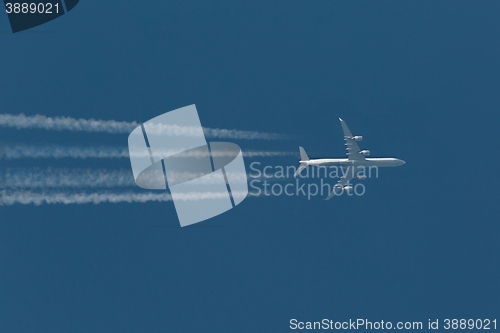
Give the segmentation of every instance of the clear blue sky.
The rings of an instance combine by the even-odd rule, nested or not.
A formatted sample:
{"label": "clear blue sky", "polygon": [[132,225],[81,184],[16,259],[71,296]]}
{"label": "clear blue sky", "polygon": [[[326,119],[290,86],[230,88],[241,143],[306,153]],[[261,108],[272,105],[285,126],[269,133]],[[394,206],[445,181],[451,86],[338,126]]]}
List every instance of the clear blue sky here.
{"label": "clear blue sky", "polygon": [[[362,318],[397,321],[454,318],[493,318],[499,314],[499,252],[498,155],[500,40],[499,2],[487,1],[202,1],[94,2],[82,0],[70,13],[34,29],[12,35],[6,15],[0,15],[0,113],[144,121],[172,109],[195,103],[204,126],[296,134],[298,139],[286,141],[236,141],[243,149],[294,150],[302,144],[311,157],[341,157],[345,155],[338,116],[346,120],[352,131],[366,138],[361,144],[375,156],[399,157],[408,163],[403,167],[381,171],[379,180],[367,180],[367,193],[364,197],[306,200],[302,197],[251,198],[225,214],[192,227],[180,228],[172,203],[22,206],[0,207],[0,332],[285,332],[291,318],[306,320]],[[0,143],[126,146],[127,135],[0,129]],[[37,166],[129,168],[127,159],[114,161],[92,160],[0,160],[0,168]],[[260,160],[275,165],[296,165],[295,157]]]}

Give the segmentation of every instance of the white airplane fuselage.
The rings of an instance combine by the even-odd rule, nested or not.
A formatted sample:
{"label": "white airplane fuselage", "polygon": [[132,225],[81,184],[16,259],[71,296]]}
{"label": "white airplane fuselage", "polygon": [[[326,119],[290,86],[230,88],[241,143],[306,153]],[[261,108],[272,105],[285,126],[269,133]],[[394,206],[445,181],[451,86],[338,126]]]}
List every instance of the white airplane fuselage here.
{"label": "white airplane fuselage", "polygon": [[395,158],[367,158],[364,160],[350,160],[346,158],[334,158],[332,159],[319,159],[301,160],[300,163],[309,166],[315,166],[319,167],[321,166],[326,167],[335,166],[340,167],[361,166],[370,167],[368,166],[379,167],[394,167],[404,165],[405,161]]}
{"label": "white airplane fuselage", "polygon": [[[364,168],[393,167],[404,165],[405,161],[395,158],[368,158],[370,151],[360,149],[357,142],[362,141],[363,137],[352,134],[347,125],[341,118],[339,118],[344,134],[344,139],[346,148],[347,158],[315,159],[310,159],[303,147],[299,147],[300,160],[300,164],[293,177],[299,176],[303,170],[310,166],[315,166],[319,168],[327,168],[329,167],[346,169],[348,172],[343,173],[338,182],[334,185],[334,189],[325,200],[329,200],[337,194],[338,187],[346,191],[351,191],[354,187],[349,183],[353,179],[367,179]],[[358,170],[363,172],[358,174]]]}

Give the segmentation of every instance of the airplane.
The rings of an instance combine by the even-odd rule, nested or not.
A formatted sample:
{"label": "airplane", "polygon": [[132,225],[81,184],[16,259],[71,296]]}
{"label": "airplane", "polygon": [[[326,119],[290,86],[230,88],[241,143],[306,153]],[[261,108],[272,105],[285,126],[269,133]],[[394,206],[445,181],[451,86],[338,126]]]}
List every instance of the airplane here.
{"label": "airplane", "polygon": [[362,141],[363,137],[353,135],[349,129],[345,121],[339,118],[343,130],[346,149],[347,151],[347,158],[315,159],[310,159],[303,147],[299,147],[300,159],[300,165],[294,175],[296,178],[307,166],[326,167],[335,166],[343,168],[347,170],[335,185],[332,191],[325,200],[330,200],[334,195],[338,194],[337,189],[341,189],[350,192],[354,187],[348,183],[354,178],[361,180],[366,178],[366,176],[356,176],[361,173],[356,171],[362,168],[375,167],[392,167],[401,166],[407,162],[396,158],[365,158],[370,155],[370,150],[361,150],[356,142]]}

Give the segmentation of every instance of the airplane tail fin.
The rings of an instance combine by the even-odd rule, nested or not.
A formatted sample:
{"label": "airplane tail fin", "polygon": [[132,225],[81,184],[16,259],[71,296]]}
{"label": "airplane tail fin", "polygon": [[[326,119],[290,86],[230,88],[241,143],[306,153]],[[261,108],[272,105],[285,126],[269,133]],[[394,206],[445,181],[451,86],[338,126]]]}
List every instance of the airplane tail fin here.
{"label": "airplane tail fin", "polygon": [[[300,157],[300,161],[309,161],[309,158],[304,148],[303,147],[299,147]],[[294,177],[296,177],[307,167],[307,163],[300,163],[299,167],[296,172],[295,171]]]}
{"label": "airplane tail fin", "polygon": [[309,159],[309,158],[304,148],[303,147],[299,147],[300,157],[302,161],[308,161]]}

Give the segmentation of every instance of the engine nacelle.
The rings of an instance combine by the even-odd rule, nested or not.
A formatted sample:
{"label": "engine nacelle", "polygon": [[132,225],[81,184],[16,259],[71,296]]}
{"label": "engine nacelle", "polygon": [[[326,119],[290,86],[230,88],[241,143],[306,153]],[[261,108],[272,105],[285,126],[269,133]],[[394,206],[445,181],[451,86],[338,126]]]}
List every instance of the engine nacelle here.
{"label": "engine nacelle", "polygon": [[347,185],[343,187],[343,191],[344,190],[347,192],[351,191],[353,188],[353,186],[349,185]]}
{"label": "engine nacelle", "polygon": [[353,136],[351,139],[355,141],[362,141],[363,139],[363,137],[361,136]]}
{"label": "engine nacelle", "polygon": [[368,150],[361,150],[359,153],[364,156],[368,156],[370,155],[370,151]]}
{"label": "engine nacelle", "polygon": [[365,175],[360,175],[356,177],[358,180],[364,180],[368,177]]}

